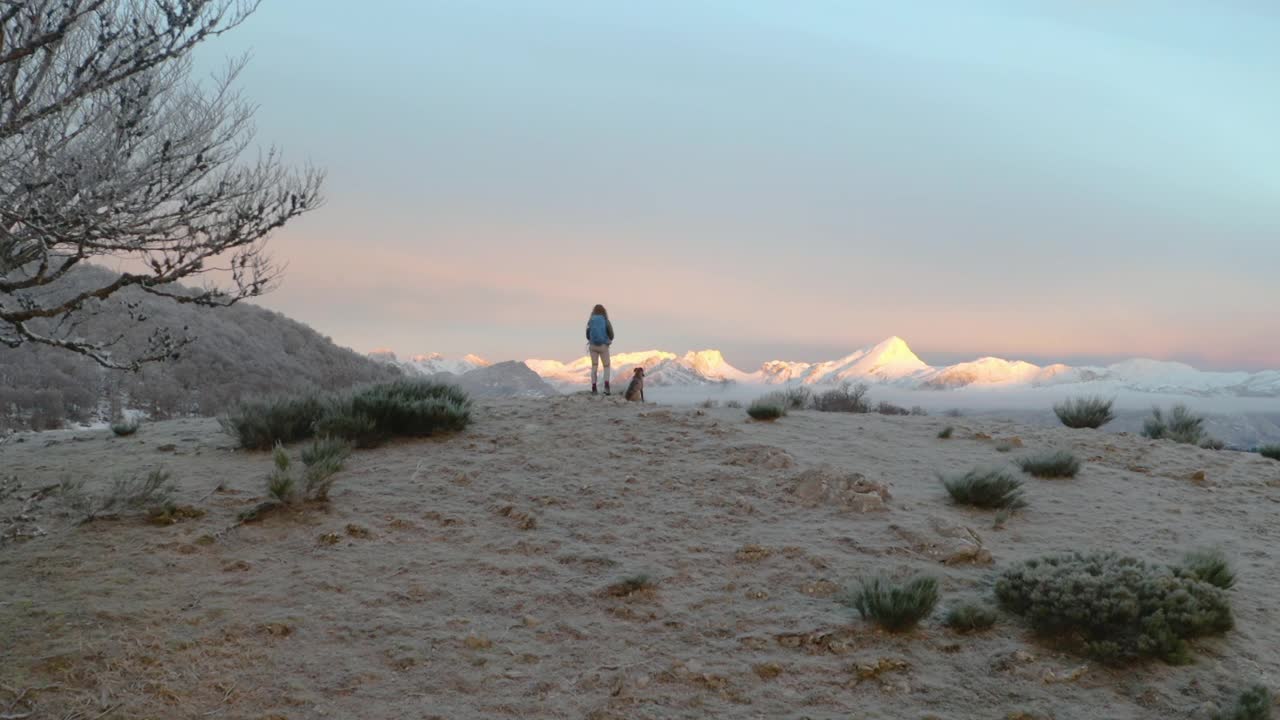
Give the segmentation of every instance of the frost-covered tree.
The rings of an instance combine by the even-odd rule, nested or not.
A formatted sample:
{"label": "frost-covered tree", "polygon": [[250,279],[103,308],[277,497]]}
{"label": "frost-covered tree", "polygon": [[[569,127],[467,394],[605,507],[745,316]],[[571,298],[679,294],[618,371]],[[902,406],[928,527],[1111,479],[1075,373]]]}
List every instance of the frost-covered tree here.
{"label": "frost-covered tree", "polygon": [[[199,44],[236,27],[257,8],[259,0],[0,0],[0,344],[15,348],[27,344],[48,345],[84,355],[108,368],[137,369],[144,363],[171,358],[191,339],[184,328],[163,327],[134,301],[108,300],[125,288],[196,305],[223,306],[268,290],[281,270],[263,250],[269,233],[320,203],[321,171],[287,169],[274,149],[250,154],[252,107],[241,100],[232,85],[244,61],[231,62],[225,73],[202,85],[191,78],[191,51]],[[88,336],[83,319],[94,314],[119,314],[147,330],[147,341],[117,348],[122,335]],[[116,268],[104,282],[86,288],[67,281],[72,269],[94,259]],[[180,290],[172,283],[200,278],[200,290]]]}

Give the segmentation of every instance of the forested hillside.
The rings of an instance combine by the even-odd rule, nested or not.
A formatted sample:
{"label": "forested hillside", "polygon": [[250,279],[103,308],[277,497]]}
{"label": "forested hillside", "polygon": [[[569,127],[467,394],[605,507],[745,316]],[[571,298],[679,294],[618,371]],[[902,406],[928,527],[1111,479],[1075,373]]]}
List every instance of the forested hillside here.
{"label": "forested hillside", "polygon": [[[44,346],[26,345],[13,350],[0,345],[0,429],[52,429],[68,423],[108,419],[128,407],[158,419],[187,415],[214,415],[243,397],[295,392],[314,387],[336,388],[398,376],[399,370],[339,346],[307,326],[275,312],[244,303],[220,310],[186,305],[128,289],[77,316],[80,326],[97,334],[123,336],[121,347],[144,342],[150,329],[158,325],[186,331],[196,338],[176,360],[147,366],[137,373],[104,370],[86,357]],[[86,266],[78,271],[77,281],[86,285],[104,270]],[[126,302],[149,317],[145,327],[129,318]]]}

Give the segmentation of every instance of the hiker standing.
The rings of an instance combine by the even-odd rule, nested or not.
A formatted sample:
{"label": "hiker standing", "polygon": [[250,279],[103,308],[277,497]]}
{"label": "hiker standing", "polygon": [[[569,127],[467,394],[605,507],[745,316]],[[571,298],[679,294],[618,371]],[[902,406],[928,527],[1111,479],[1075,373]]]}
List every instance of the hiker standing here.
{"label": "hiker standing", "polygon": [[597,378],[598,366],[602,360],[603,366],[604,395],[610,395],[610,360],[609,347],[614,338],[614,331],[604,306],[597,303],[593,309],[586,327],[586,337],[592,366],[591,371],[591,394],[597,394]]}

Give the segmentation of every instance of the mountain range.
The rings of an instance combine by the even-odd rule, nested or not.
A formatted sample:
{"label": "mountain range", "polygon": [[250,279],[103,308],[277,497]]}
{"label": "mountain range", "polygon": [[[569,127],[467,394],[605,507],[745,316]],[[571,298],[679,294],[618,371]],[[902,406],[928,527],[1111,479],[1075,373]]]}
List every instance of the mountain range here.
{"label": "mountain range", "polygon": [[[1010,388],[1079,385],[1085,392],[1108,393],[1121,390],[1206,397],[1280,397],[1280,369],[1252,373],[1204,371],[1182,363],[1147,359],[1133,359],[1105,366],[1037,365],[1022,361],[990,357],[936,368],[922,361],[903,339],[895,336],[836,359],[822,362],[768,361],[750,373],[732,366],[718,350],[691,351],[681,355],[659,350],[612,354],[613,378],[628,379],[634,367],[645,367],[648,384],[658,386],[689,386],[734,383],[761,385],[801,384],[810,385],[833,385],[845,382],[890,385],[907,389],[946,390],[967,387]],[[446,372],[462,377],[490,363],[474,355],[451,360],[439,354],[417,355],[402,361],[386,351],[378,351],[372,357],[398,365],[407,372],[424,375]],[[567,363],[544,359],[528,359],[522,364],[558,391],[582,387],[590,382],[590,359],[585,356]]]}

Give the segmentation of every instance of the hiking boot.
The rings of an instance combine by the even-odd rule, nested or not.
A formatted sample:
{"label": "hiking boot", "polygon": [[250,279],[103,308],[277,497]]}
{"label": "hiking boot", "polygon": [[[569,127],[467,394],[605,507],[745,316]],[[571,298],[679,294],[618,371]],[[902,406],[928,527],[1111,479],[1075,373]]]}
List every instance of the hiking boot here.
{"label": "hiking boot", "polygon": [[611,395],[611,391],[609,382],[605,382],[604,387],[604,395]]}
{"label": "hiking boot", "polygon": [[596,384],[592,384],[591,389],[591,394],[597,394],[597,386]]}

